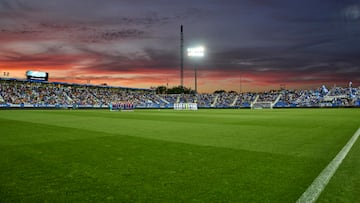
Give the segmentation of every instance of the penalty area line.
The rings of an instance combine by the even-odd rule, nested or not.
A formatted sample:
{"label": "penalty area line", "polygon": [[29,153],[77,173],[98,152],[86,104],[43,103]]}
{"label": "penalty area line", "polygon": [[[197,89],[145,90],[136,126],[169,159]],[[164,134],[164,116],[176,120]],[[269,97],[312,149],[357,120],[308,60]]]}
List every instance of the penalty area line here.
{"label": "penalty area line", "polygon": [[358,128],[358,129],[355,133],[350,139],[347,143],[337,155],[317,177],[297,201],[297,203],[312,203],[316,201],[338,168],[358,138],[360,134],[360,128]]}

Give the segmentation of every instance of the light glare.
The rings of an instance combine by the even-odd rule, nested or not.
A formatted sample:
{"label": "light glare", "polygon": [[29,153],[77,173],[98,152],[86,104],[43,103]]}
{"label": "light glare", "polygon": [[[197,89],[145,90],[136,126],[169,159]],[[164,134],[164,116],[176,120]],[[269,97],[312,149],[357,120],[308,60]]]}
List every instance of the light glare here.
{"label": "light glare", "polygon": [[188,48],[187,50],[188,56],[195,57],[203,57],[204,55],[205,48],[201,46],[200,47]]}

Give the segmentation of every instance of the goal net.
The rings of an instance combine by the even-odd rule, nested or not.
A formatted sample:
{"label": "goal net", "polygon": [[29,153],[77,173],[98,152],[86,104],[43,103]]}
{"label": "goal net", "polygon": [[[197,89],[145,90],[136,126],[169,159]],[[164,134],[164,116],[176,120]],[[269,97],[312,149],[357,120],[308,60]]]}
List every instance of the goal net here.
{"label": "goal net", "polygon": [[251,106],[251,109],[272,109],[273,107],[272,102],[255,102],[257,103],[253,103]]}
{"label": "goal net", "polygon": [[174,103],[174,110],[198,110],[197,103]]}

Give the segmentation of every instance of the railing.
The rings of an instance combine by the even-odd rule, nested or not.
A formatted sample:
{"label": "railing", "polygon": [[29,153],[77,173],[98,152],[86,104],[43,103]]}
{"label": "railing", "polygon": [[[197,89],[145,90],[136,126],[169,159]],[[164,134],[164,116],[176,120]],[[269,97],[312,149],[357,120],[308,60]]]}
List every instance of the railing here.
{"label": "railing", "polygon": [[253,106],[257,101],[259,99],[259,95],[258,94],[253,102],[251,102],[250,107],[253,108]]}
{"label": "railing", "polygon": [[215,95],[217,96],[214,98],[213,104],[212,102],[211,107],[215,107],[217,103],[217,101],[219,97],[219,95]]}
{"label": "railing", "polygon": [[239,97],[237,94],[234,100],[230,105],[230,107],[234,107]]}

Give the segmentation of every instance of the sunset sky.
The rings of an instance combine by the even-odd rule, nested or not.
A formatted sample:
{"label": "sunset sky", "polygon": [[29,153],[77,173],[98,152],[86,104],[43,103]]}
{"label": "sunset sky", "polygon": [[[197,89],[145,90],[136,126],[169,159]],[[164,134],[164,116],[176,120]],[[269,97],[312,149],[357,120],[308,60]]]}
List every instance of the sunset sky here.
{"label": "sunset sky", "polygon": [[346,86],[351,80],[354,86],[360,86],[360,0],[354,0],[184,0],[178,1],[166,0],[0,0],[0,77],[4,77],[4,73],[9,72],[11,78],[25,78],[25,70],[35,70],[48,72],[50,81],[55,81],[98,84],[105,83],[116,86],[147,88],[151,86],[166,85],[170,87],[180,84],[180,24],[184,25],[184,40],[185,48],[201,44],[206,47],[206,56],[197,62],[185,57],[185,86],[194,88],[193,68],[195,63],[198,69],[198,92],[211,92],[218,89],[239,91],[241,83],[241,91],[253,91],[278,89],[282,83],[288,88],[315,88],[325,84]]}

